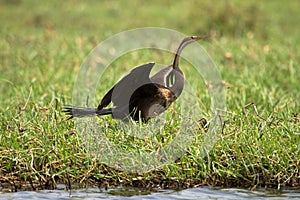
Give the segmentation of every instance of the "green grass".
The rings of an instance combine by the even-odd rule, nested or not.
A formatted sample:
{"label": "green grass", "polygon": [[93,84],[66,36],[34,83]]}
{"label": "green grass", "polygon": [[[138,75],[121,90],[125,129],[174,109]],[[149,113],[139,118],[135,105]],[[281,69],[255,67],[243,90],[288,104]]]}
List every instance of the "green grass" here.
{"label": "green grass", "polygon": [[[283,4],[279,1],[246,2],[238,1],[223,1],[212,3],[208,1],[190,1],[186,3],[178,1],[155,1],[150,6],[138,1],[123,2],[107,1],[103,2],[97,1],[82,2],[72,1],[50,1],[46,2],[14,0],[0,0],[0,19],[1,25],[0,36],[0,93],[0,182],[3,186],[18,189],[52,188],[57,183],[73,184],[81,186],[92,185],[103,187],[110,185],[130,185],[144,187],[190,187],[203,185],[236,186],[254,188],[261,186],[279,188],[286,186],[297,188],[300,184],[300,134],[299,123],[300,100],[299,34],[298,23],[300,16],[298,10],[300,4],[296,1],[287,1]],[[201,43],[217,65],[227,87],[227,108],[223,132],[215,146],[204,158],[199,156],[203,132],[199,130],[199,136],[194,138],[193,143],[181,158],[156,170],[141,174],[127,173],[110,168],[89,154],[83,147],[82,139],[75,129],[73,121],[65,121],[66,117],[61,111],[64,104],[71,103],[73,86],[81,64],[92,49],[103,40],[112,35],[128,29],[145,26],[154,26],[174,29],[189,35],[214,35],[211,41]],[[116,122],[108,117],[98,119],[99,123],[109,126],[108,138],[128,150],[150,150],[154,147],[123,133],[116,129]],[[147,52],[127,54],[118,60],[112,65],[124,67],[124,73],[135,66],[153,60],[171,64],[172,56],[166,53],[158,54]],[[106,71],[105,81],[98,90],[97,96],[99,100],[123,73],[112,71]],[[204,107],[203,116],[209,117],[209,98],[203,90],[204,86],[200,84],[197,96]],[[157,136],[157,141],[163,143],[162,138],[172,139],[172,129],[177,125],[170,124],[162,134]],[[186,78],[196,85],[200,83],[193,80],[193,74],[185,68]]]}

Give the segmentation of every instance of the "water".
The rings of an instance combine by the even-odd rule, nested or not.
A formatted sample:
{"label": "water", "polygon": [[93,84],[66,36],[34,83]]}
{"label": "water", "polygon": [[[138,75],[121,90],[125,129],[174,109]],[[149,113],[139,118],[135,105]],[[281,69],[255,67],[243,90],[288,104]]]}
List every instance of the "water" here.
{"label": "water", "polygon": [[199,188],[186,189],[179,191],[169,190],[147,191],[138,189],[130,188],[122,188],[110,189],[106,191],[102,191],[97,188],[93,188],[72,190],[71,197],[69,192],[65,190],[44,190],[36,192],[29,191],[25,191],[13,193],[6,193],[0,194],[0,199],[10,200],[37,199],[49,199],[53,200],[68,199],[80,199],[84,200],[101,199],[105,199],[114,200],[118,199],[125,200],[129,199],[132,200],[139,200],[143,199],[156,200],[164,199],[168,200],[179,199],[189,200],[214,199],[214,200],[221,199],[229,200],[230,199],[269,199],[273,200],[282,199],[300,199],[300,191],[282,190],[284,191],[264,190],[265,189],[260,190],[252,191],[241,189],[232,188],[226,189],[222,188],[203,187]]}

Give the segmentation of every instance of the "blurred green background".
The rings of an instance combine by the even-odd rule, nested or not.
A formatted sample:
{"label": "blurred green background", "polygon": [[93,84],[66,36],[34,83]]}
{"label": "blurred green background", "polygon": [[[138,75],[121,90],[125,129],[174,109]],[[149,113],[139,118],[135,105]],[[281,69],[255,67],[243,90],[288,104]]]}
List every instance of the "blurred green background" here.
{"label": "blurred green background", "polygon": [[37,34],[38,31],[54,31],[59,35],[87,35],[96,37],[101,39],[124,30],[140,27],[151,26],[163,27],[177,30],[189,34],[202,34],[214,32],[223,36],[237,37],[241,37],[250,32],[265,39],[271,37],[275,33],[281,36],[295,35],[299,34],[298,24],[299,18],[299,2],[290,0],[284,2],[280,1],[262,1],[258,2],[250,1],[221,1],[193,0],[184,2],[180,1],[162,0],[155,0],[150,3],[135,0],[125,1],[101,1],[93,0],[85,1],[67,0],[62,2],[57,0],[41,2],[32,0],[27,1],[21,0],[1,0],[1,16],[2,32]]}

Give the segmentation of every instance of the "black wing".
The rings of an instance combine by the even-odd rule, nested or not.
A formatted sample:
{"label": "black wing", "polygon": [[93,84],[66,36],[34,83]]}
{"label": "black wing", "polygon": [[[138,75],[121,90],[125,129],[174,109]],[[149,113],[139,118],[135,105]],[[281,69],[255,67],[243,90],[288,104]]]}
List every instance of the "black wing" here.
{"label": "black wing", "polygon": [[129,101],[131,96],[135,90],[141,86],[146,84],[151,83],[149,76],[152,69],[155,64],[154,62],[149,62],[151,63],[144,64],[135,68],[132,70],[118,82],[116,83],[114,87],[109,90],[106,94],[101,101],[101,102],[98,107],[99,111],[100,110],[104,107],[105,107],[111,102],[113,102],[114,106],[118,107],[122,106],[129,105]]}

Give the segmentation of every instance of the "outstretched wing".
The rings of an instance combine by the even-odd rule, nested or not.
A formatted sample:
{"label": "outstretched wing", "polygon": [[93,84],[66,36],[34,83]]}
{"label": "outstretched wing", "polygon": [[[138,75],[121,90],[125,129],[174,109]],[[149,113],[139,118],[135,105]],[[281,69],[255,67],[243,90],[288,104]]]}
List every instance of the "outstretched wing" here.
{"label": "outstretched wing", "polygon": [[118,82],[114,85],[114,87],[109,90],[103,98],[101,102],[98,107],[99,110],[106,106],[111,102],[113,102],[114,106],[118,107],[120,106],[129,105],[129,101],[131,96],[135,90],[141,86],[146,84],[151,83],[149,76],[152,69],[155,64],[154,62],[149,62],[151,63],[144,64],[133,69]]}

